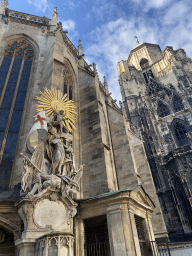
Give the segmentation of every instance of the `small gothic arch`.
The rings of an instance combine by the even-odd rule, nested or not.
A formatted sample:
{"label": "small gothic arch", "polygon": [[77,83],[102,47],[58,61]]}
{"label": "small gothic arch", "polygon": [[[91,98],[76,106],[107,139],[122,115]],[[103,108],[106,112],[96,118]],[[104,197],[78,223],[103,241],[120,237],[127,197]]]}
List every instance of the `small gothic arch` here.
{"label": "small gothic arch", "polygon": [[58,253],[58,243],[56,239],[57,238],[53,238],[49,241],[48,256],[57,255]]}
{"label": "small gothic arch", "polygon": [[166,104],[160,100],[159,100],[157,104],[157,113],[159,117],[164,117],[168,115],[170,115],[170,110]]}
{"label": "small gothic arch", "polygon": [[188,135],[187,137],[188,130],[186,124],[182,121],[184,120],[176,119],[174,120],[173,121],[171,125],[172,129],[172,130],[178,146],[183,146],[187,144],[188,142]]}
{"label": "small gothic arch", "polygon": [[174,94],[172,99],[172,103],[174,112],[178,112],[182,110],[184,107],[184,105],[183,105],[181,97],[176,94]]}
{"label": "small gothic arch", "polygon": [[140,67],[141,65],[142,70],[148,67],[149,65],[149,63],[147,59],[146,58],[142,58],[140,62]]}

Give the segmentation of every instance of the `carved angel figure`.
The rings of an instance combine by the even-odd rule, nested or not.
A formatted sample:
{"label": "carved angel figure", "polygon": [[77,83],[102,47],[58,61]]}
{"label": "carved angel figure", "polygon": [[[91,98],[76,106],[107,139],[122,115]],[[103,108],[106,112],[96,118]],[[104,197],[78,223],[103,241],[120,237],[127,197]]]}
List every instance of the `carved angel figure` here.
{"label": "carved angel figure", "polygon": [[58,128],[58,133],[68,132],[68,128],[65,126],[64,121],[69,119],[64,117],[66,116],[65,115],[63,110],[60,110],[58,114],[55,110],[54,113],[51,123],[53,126],[57,126]]}
{"label": "carved angel figure", "polygon": [[63,197],[68,196],[70,196],[72,199],[77,196],[77,191],[79,191],[79,184],[78,184],[83,174],[83,166],[82,164],[77,172],[76,172],[74,168],[74,170],[69,177],[66,175],[62,177],[62,182],[61,189],[62,195]]}
{"label": "carved angel figure", "polygon": [[30,196],[34,195],[38,190],[38,193],[41,189],[41,177],[40,173],[45,170],[44,159],[44,144],[42,141],[36,148],[33,154],[31,159],[30,159],[26,156],[23,154],[20,155],[23,156],[24,168],[24,169],[21,182],[21,190],[20,192],[21,196],[27,195],[28,194]]}

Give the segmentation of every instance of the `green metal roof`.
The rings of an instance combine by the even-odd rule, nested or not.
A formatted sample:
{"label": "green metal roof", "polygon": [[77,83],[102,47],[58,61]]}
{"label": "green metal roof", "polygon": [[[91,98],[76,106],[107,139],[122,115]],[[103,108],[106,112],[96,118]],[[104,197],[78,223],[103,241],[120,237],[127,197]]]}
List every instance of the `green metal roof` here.
{"label": "green metal roof", "polygon": [[92,201],[90,200],[98,199],[106,197],[117,194],[121,192],[127,191],[131,191],[135,190],[139,187],[141,186],[139,185],[135,186],[134,186],[122,189],[117,191],[113,191],[101,194],[96,196],[84,198],[85,199],[78,199],[77,202]]}
{"label": "green metal roof", "polygon": [[143,44],[145,44],[143,42],[138,44],[134,47],[132,48],[134,49],[142,45]]}

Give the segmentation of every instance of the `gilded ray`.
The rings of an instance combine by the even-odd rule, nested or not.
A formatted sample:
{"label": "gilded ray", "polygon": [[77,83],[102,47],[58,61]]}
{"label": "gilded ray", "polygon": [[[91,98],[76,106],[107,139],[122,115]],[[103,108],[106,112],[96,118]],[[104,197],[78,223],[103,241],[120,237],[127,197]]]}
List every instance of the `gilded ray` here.
{"label": "gilded ray", "polygon": [[63,110],[66,116],[67,120],[65,120],[65,123],[71,133],[73,128],[74,129],[75,129],[74,124],[76,119],[76,115],[74,103],[72,100],[68,100],[68,98],[67,94],[62,95],[64,94],[59,89],[57,90],[53,88],[50,89],[44,88],[44,90],[39,92],[40,96],[37,96],[36,98],[38,102],[36,105],[36,111],[39,112],[44,110],[47,116],[51,117],[53,114],[54,109],[58,112],[61,110]]}

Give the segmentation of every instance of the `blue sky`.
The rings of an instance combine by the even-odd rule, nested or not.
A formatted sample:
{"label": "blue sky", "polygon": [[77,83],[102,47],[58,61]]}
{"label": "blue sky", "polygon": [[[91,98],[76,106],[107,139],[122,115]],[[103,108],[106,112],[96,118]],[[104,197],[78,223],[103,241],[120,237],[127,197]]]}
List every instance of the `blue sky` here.
{"label": "blue sky", "polygon": [[98,71],[101,82],[103,82],[103,76],[106,75],[109,85],[109,89],[112,93],[114,99],[121,100],[116,67],[118,61],[127,59],[132,48],[136,45],[134,36],[138,36],[140,42],[145,42],[159,44],[162,50],[167,46],[173,46],[173,49],[184,48],[191,59],[192,57],[192,1],[190,0],[106,0],[9,0],[8,8],[14,10],[50,18],[55,5],[58,9],[59,21],[63,23],[63,28],[69,31],[68,36],[76,47],[78,44],[78,40],[81,39],[84,50],[85,58],[88,63],[96,62]]}

